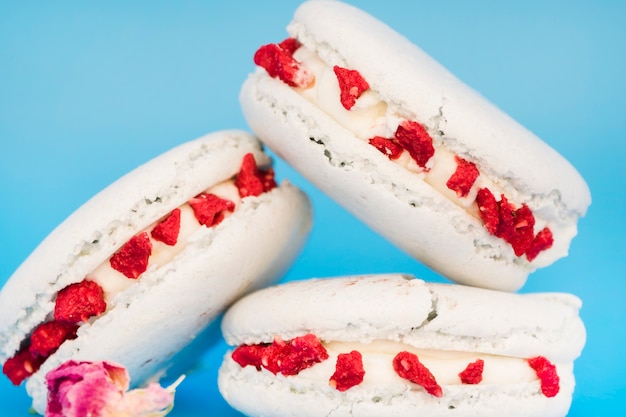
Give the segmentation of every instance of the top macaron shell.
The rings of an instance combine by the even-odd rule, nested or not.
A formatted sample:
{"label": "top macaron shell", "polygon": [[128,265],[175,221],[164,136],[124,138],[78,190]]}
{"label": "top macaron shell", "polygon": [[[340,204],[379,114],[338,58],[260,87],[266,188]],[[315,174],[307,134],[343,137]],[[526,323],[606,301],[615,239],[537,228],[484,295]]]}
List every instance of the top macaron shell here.
{"label": "top macaron shell", "polygon": [[570,241],[577,233],[576,220],[585,213],[590,202],[589,188],[577,171],[554,150],[462,82],[405,38],[366,13],[340,2],[319,0],[306,2],[298,8],[288,29],[289,35],[317,54],[325,63],[358,70],[381,99],[405,118],[427,124],[434,141],[441,142],[454,153],[473,162],[511,196],[554,223],[555,242],[549,252],[542,253],[531,263],[517,257],[505,242],[487,233],[482,223],[409,172],[392,162],[383,154],[365,142],[356,139],[354,134],[282,82],[271,78],[261,69],[249,77],[241,91],[241,104],[248,123],[264,142],[324,191],[398,246],[446,276],[461,283],[511,291],[519,289],[533,270],[567,255]]}

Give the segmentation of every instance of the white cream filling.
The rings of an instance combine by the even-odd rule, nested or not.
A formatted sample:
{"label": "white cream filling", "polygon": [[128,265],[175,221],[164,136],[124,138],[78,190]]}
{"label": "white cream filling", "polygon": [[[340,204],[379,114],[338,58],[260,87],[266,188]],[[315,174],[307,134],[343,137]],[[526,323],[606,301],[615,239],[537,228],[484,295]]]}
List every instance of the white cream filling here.
{"label": "white cream filling", "polygon": [[399,352],[406,351],[417,355],[420,362],[430,370],[439,385],[458,385],[462,384],[459,374],[471,363],[481,358],[484,362],[483,378],[480,384],[517,384],[538,381],[536,373],[529,365],[527,359],[478,353],[434,350],[418,349],[402,343],[390,341],[375,341],[367,344],[355,342],[335,342],[323,343],[329,355],[328,359],[300,372],[298,377],[323,383],[328,383],[329,378],[335,371],[337,356],[341,353],[348,353],[355,350],[362,354],[365,373],[362,384],[391,385],[402,384],[415,385],[400,377],[393,369],[393,359]]}
{"label": "white cream filling", "polygon": [[[356,137],[366,142],[374,136],[392,138],[400,122],[407,120],[399,111],[380,99],[377,93],[371,90],[365,91],[350,110],[346,110],[341,103],[338,81],[333,69],[320,59],[313,51],[301,46],[294,54],[294,59],[315,76],[315,81],[309,88],[295,88],[293,89],[330,116],[347,129],[353,132]],[[455,171],[457,166],[454,153],[446,149],[441,141],[433,137],[434,154],[427,164],[428,171],[419,167],[406,151],[394,162],[411,171],[448,199],[466,210],[471,215],[479,219],[478,209],[475,199],[479,189],[488,188],[498,200],[503,193],[510,202],[519,207],[526,198],[509,188],[505,191],[504,187],[481,172],[471,188],[467,196],[460,197],[446,186],[446,182]],[[547,226],[554,232],[557,227],[546,220],[538,217],[538,213],[533,212],[535,219],[535,233]]]}
{"label": "white cream filling", "polygon": [[[150,236],[151,230],[162,221],[165,217],[152,224],[136,234],[147,232],[152,245],[152,250],[148,262],[147,270],[159,268],[173,260],[178,254],[184,250],[191,235],[204,226],[200,224],[196,218],[193,210],[189,204],[185,203],[179,207],[181,212],[180,221],[180,228],[176,244],[172,246],[156,240]],[[92,273],[88,274],[86,278],[99,284],[104,292],[107,305],[113,302],[116,296],[137,282],[141,277],[132,280],[110,266],[109,258],[95,269]],[[228,200],[235,204],[235,210],[242,202],[233,179],[219,183],[203,192],[213,194]],[[228,217],[231,213],[226,211],[223,217]]]}

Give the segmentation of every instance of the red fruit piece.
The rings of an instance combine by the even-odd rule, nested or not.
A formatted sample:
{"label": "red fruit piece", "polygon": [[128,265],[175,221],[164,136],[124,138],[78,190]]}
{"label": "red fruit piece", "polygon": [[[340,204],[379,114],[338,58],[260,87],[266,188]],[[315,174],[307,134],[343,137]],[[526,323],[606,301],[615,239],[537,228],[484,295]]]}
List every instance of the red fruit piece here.
{"label": "red fruit piece", "polygon": [[346,110],[350,110],[364,91],[368,90],[370,87],[366,80],[361,75],[358,71],[344,68],[338,66],[334,66],[333,69],[338,81],[340,89],[340,100],[343,106]]}
{"label": "red fruit piece", "polygon": [[542,356],[537,356],[539,357],[529,358],[527,361],[530,366],[535,372],[541,383],[541,392],[547,397],[553,397],[557,395],[560,389],[559,385],[560,379],[557,373],[556,366]]}
{"label": "red fruit piece", "polygon": [[495,235],[498,229],[500,218],[498,203],[490,190],[486,188],[478,189],[476,200],[479,210],[479,214],[484,223],[485,227],[490,234]]}
{"label": "red fruit piece", "polygon": [[280,362],[280,372],[284,375],[296,375],[301,371],[310,367],[328,358],[328,353],[317,337],[311,334],[309,334],[292,339],[288,344],[289,348],[282,350],[283,357]]}
{"label": "red fruit piece", "polygon": [[253,154],[249,153],[243,157],[241,168],[235,180],[235,183],[239,191],[239,195],[243,198],[249,196],[257,196],[276,187],[276,183],[274,179],[274,172],[271,167],[265,171],[259,170],[255,160]]}
{"label": "red fruit piece", "polygon": [[257,370],[261,370],[263,363],[262,359],[264,355],[268,345],[264,344],[257,344],[255,345],[242,345],[236,348],[231,355],[232,359],[242,367],[253,366],[257,368]]}
{"label": "red fruit piece", "polygon": [[455,159],[457,166],[456,170],[446,183],[446,186],[450,189],[456,192],[458,197],[466,197],[479,175],[479,172],[474,163],[468,161],[455,155]]}
{"label": "red fruit piece", "polygon": [[95,281],[84,280],[78,283],[71,284],[59,291],[55,303],[54,314],[55,320],[70,324],[75,324],[88,321],[90,317],[97,316],[103,313],[106,309],[107,305],[104,299],[104,291]]}
{"label": "red fruit piece", "polygon": [[335,387],[338,391],[343,392],[353,387],[362,383],[365,373],[363,366],[361,353],[355,350],[348,353],[343,353],[338,355],[335,372],[331,377],[329,381],[330,386]]}
{"label": "red fruit piece", "polygon": [[42,323],[35,329],[30,337],[30,342],[29,351],[31,355],[46,358],[56,351],[64,341],[75,338],[78,326],[74,324],[70,324],[56,321],[52,321]]}
{"label": "red fruit piece", "polygon": [[392,139],[388,139],[380,136],[376,136],[370,139],[369,138],[369,143],[377,149],[384,154],[391,160],[395,160],[399,158],[403,151],[403,148]]}
{"label": "red fruit piece", "polygon": [[293,57],[294,52],[300,47],[300,43],[296,39],[289,38],[278,44],[270,44],[261,46],[256,52],[253,59],[255,64],[264,68],[271,77],[279,79],[291,87],[300,87],[304,88],[308,87],[314,83],[314,76],[297,62]]}
{"label": "red fruit piece", "polygon": [[393,368],[399,376],[421,386],[430,394],[436,397],[441,397],[443,394],[442,389],[437,383],[435,378],[429,370],[421,363],[416,355],[410,352],[402,351],[395,356],[393,360]]}
{"label": "red fruit piece", "polygon": [[473,362],[468,364],[466,368],[459,374],[460,379],[463,384],[477,384],[481,382],[483,377],[484,363],[483,359],[478,359]]}
{"label": "red fruit piece", "polygon": [[427,163],[434,154],[435,151],[432,143],[432,139],[424,127],[420,123],[413,121],[405,121],[399,125],[394,136],[398,144],[408,151],[412,158],[420,167],[425,168]]}
{"label": "red fruit piece", "polygon": [[280,373],[284,375],[296,375],[301,371],[327,359],[328,353],[316,336],[309,334],[304,336],[295,338],[288,343],[276,337],[273,343],[269,344],[244,345],[240,346],[233,352],[232,356],[233,360],[243,367],[248,366],[255,366],[259,371],[262,367],[275,374]]}
{"label": "red fruit piece", "polygon": [[552,232],[549,228],[545,227],[541,231],[537,233],[531,245],[526,252],[527,261],[531,261],[535,259],[541,251],[543,251],[552,247],[554,241]]}
{"label": "red fruit piece", "polygon": [[29,377],[39,369],[45,358],[34,355],[31,354],[28,348],[26,348],[21,350],[15,355],[5,361],[2,370],[4,374],[8,377],[12,384],[19,386],[25,379]]}
{"label": "red fruit piece", "polygon": [[193,210],[196,218],[200,224],[209,227],[219,224],[225,218],[225,212],[233,212],[235,208],[235,204],[229,200],[221,198],[214,194],[206,193],[202,193],[197,196],[189,200],[189,204]]}
{"label": "red fruit piece", "polygon": [[149,256],[151,255],[152,245],[149,237],[146,231],[134,236],[117,251],[110,259],[110,264],[112,268],[120,272],[127,277],[132,279],[136,279],[147,269]]}
{"label": "red fruit piece", "polygon": [[151,230],[151,237],[156,240],[164,243],[170,246],[176,245],[180,229],[181,210],[177,207],[166,217]]}
{"label": "red fruit piece", "polygon": [[516,256],[522,256],[531,245],[534,238],[534,227],[535,219],[530,209],[524,204],[521,208],[517,209],[512,204],[511,205],[503,194],[499,203],[500,221],[498,229],[495,235],[502,238],[510,244],[515,252]]}

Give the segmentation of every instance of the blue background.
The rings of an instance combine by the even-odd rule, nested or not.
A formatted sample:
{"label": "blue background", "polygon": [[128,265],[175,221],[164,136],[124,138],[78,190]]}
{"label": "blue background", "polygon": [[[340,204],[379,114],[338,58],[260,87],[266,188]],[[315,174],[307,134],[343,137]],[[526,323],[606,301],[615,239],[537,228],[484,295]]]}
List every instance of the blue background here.
{"label": "blue background", "polygon": [[[252,55],[259,45],[284,39],[286,26],[299,1],[229,2],[176,1],[126,2],[50,2],[0,1],[0,283],[4,282],[42,238],[84,201],[130,169],[178,144],[215,130],[247,127],[237,104],[240,84],[253,68]],[[532,275],[523,291],[565,291],[577,294],[585,301],[581,314],[589,332],[583,356],[576,362],[577,385],[570,417],[612,415],[622,410],[626,384],[625,348],[626,288],[626,170],[625,166],[626,104],[626,2],[532,1],[517,2],[485,1],[353,1],[410,38],[464,80],[556,148],[580,170],[592,189],[593,203],[567,258]],[[397,271],[410,272],[431,282],[444,280],[387,243],[324,196],[278,159],[275,164],[279,177],[287,177],[310,193],[315,209],[315,223],[308,246],[285,280],[318,276]],[[222,343],[207,353],[200,369],[190,375],[179,389],[173,416],[236,415],[220,397],[215,384],[216,369],[226,347]],[[0,378],[0,408],[4,416],[26,416],[30,403],[22,388],[13,388],[5,378]]]}

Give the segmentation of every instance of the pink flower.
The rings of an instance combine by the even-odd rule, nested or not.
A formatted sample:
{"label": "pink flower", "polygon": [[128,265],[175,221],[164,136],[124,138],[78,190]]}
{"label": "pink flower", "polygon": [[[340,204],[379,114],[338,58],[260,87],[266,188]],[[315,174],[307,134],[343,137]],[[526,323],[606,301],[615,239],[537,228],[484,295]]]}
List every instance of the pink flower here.
{"label": "pink flower", "polygon": [[94,362],[80,362],[71,360],[46,374],[46,381],[48,388],[48,404],[44,417],[163,417],[173,408],[174,392],[181,379],[168,388],[163,388],[154,382],[145,388],[128,391],[130,378],[128,372],[123,366],[113,363],[104,361]]}

